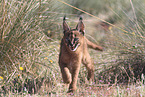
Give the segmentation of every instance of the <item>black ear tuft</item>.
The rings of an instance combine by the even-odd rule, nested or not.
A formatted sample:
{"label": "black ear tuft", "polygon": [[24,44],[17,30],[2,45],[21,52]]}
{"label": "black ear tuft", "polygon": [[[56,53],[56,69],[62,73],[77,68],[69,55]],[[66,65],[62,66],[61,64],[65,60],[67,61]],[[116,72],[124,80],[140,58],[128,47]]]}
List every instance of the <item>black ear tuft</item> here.
{"label": "black ear tuft", "polygon": [[85,26],[84,25],[82,16],[80,16],[79,21],[79,22],[76,27],[76,28],[80,33],[84,35],[85,33]]}
{"label": "black ear tuft", "polygon": [[83,19],[81,15],[79,19],[81,22]]}
{"label": "black ear tuft", "polygon": [[64,16],[63,19],[64,22],[66,20],[66,16]]}
{"label": "black ear tuft", "polygon": [[63,26],[64,34],[66,34],[64,33],[70,29],[66,22],[66,16],[64,16],[63,21]]}

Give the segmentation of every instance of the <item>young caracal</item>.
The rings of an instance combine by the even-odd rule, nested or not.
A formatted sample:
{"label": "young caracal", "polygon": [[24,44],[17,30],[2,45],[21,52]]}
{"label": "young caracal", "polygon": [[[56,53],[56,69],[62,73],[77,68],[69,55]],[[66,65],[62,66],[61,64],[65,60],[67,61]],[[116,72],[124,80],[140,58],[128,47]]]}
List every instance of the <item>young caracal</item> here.
{"label": "young caracal", "polygon": [[64,16],[63,23],[63,30],[64,35],[61,41],[60,49],[59,60],[59,65],[61,70],[62,76],[64,83],[69,84],[69,88],[68,92],[72,92],[76,90],[77,88],[76,86],[79,72],[81,64],[82,62],[85,65],[88,71],[88,77],[87,75],[88,80],[93,80],[94,78],[94,66],[90,56],[88,52],[88,48],[87,47],[93,48],[93,49],[102,51],[103,50],[102,47],[98,46],[95,44],[89,41],[84,35],[85,34],[84,25],[82,19],[82,17],[80,17],[79,22],[76,27],[75,29],[70,29],[66,22],[66,20]]}

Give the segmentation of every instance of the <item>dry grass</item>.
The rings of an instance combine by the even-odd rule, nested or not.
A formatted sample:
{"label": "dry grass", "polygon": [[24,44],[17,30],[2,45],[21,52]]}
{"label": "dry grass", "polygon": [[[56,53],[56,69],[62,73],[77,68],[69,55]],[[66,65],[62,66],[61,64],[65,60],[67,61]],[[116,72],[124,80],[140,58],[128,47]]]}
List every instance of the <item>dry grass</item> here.
{"label": "dry grass", "polygon": [[[101,97],[114,96],[128,96],[130,97],[134,96],[136,97],[145,96],[144,77],[144,51],[145,46],[144,37],[144,6],[142,0],[135,2],[121,2],[122,5],[114,6],[109,10],[105,11],[107,14],[102,13],[98,15],[101,18],[105,19],[110,22],[111,21],[115,25],[127,31],[129,33],[124,33],[124,32],[114,27],[107,25],[105,30],[100,23],[101,22],[85,15],[84,15],[84,20],[86,27],[86,37],[91,40],[97,44],[101,45],[105,48],[105,52],[100,52],[92,50],[89,50],[92,58],[93,58],[95,66],[95,82],[89,84],[86,78],[87,72],[83,65],[80,71],[79,75],[78,84],[77,83],[78,88],[76,92],[74,93],[67,94],[67,86],[63,84],[58,64],[58,59],[60,38],[62,34],[60,18],[56,12],[55,8],[60,4],[55,1],[49,1],[41,0],[37,2],[33,0],[28,1],[24,0],[19,1],[13,0],[13,2],[9,1],[2,0],[0,3],[1,7],[0,20],[1,25],[0,34],[1,38],[0,39],[0,96],[32,96],[37,97],[42,96],[74,96],[78,97],[83,96],[97,96]],[[79,19],[74,19],[72,15],[68,14],[69,19],[69,23],[74,26]],[[108,4],[112,4],[108,6],[118,3],[110,3],[115,0],[110,0]],[[104,3],[98,0],[99,4],[103,4]],[[124,5],[130,5],[125,9]],[[103,6],[101,10],[105,10]]]}

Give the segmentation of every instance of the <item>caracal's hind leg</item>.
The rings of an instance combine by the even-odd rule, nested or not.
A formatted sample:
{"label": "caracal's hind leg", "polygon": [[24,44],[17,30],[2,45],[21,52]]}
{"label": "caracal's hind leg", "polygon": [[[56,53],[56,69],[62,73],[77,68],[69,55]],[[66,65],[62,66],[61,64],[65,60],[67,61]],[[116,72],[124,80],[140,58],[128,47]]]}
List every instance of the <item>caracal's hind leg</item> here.
{"label": "caracal's hind leg", "polygon": [[67,66],[65,66],[65,64],[60,63],[59,65],[60,67],[62,76],[64,83],[68,84],[72,83],[70,82],[72,81],[70,72]]}
{"label": "caracal's hind leg", "polygon": [[89,81],[93,81],[94,79],[94,65],[88,52],[85,52],[83,58],[82,63],[84,64],[88,71],[88,75],[87,78]]}

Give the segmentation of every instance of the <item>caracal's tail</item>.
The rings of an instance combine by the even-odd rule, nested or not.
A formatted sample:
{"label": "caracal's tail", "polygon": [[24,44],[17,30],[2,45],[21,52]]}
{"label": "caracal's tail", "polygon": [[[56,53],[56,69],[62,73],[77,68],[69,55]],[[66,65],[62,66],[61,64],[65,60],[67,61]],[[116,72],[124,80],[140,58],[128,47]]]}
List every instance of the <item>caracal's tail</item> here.
{"label": "caracal's tail", "polygon": [[88,47],[96,50],[103,51],[103,47],[97,45],[93,43],[86,38],[85,37]]}

